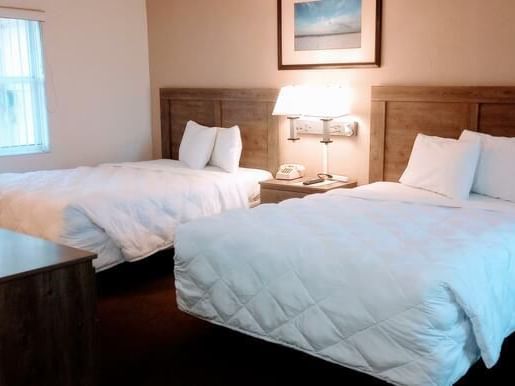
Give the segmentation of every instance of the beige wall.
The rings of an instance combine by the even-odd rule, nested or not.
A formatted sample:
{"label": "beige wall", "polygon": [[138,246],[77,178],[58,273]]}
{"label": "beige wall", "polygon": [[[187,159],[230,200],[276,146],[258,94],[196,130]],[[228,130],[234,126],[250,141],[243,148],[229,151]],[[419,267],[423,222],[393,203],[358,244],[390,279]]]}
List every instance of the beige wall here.
{"label": "beige wall", "polygon": [[44,9],[47,19],[43,29],[49,103],[49,119],[51,139],[51,152],[47,154],[9,157],[0,157],[0,171],[16,171],[38,169],[71,167],[79,165],[89,165],[104,162],[147,159],[151,156],[150,99],[146,13],[145,0],[0,0],[0,5]]}
{"label": "beige wall", "polygon": [[[279,87],[287,84],[310,83],[338,83],[351,86],[354,92],[353,112],[361,124],[359,138],[337,140],[331,147],[330,170],[355,176],[363,183],[367,181],[369,136],[370,86],[381,84],[427,85],[515,85],[515,52],[514,48],[515,26],[515,0],[385,0],[383,19],[383,67],[376,69],[277,71],[276,0],[147,0],[152,95],[154,156],[160,155],[158,87],[165,86],[208,87]],[[314,173],[320,169],[320,146],[316,138],[304,139],[296,144],[288,143],[284,131],[281,157],[283,161],[302,162]]]}

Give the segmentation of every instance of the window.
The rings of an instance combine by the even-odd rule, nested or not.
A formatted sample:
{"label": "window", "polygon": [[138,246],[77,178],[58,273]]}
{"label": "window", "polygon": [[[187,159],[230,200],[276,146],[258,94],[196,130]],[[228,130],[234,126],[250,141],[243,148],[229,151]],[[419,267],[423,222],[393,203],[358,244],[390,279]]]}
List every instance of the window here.
{"label": "window", "polygon": [[8,155],[44,152],[48,150],[48,124],[45,91],[45,84],[40,21],[25,20],[0,17],[0,156]]}

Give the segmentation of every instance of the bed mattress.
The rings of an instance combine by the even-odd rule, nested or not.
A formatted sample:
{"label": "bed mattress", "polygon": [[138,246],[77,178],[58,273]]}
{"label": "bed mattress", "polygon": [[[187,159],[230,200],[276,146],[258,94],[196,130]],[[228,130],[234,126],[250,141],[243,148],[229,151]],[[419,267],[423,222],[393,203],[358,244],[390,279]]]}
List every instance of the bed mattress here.
{"label": "bed mattress", "polygon": [[270,173],[262,170],[240,168],[236,173],[226,173],[215,167],[208,167],[202,170],[191,170],[178,161],[168,160],[151,161],[100,165],[96,167],[80,167],[74,169],[0,174],[0,227],[40,237],[66,245],[94,252],[99,257],[93,262],[97,270],[105,269],[126,261],[136,261],[173,245],[177,224],[237,208],[246,208],[259,192],[258,182],[270,178]]}
{"label": "bed mattress", "polygon": [[183,311],[216,324],[272,342],[284,345],[399,385],[447,385],[455,383],[480,356],[489,368],[499,359],[502,342],[515,328],[515,205],[477,197],[461,202],[395,184],[381,183],[354,190],[340,190],[258,207],[250,211],[235,211],[178,226],[176,242],[175,275],[178,306]]}

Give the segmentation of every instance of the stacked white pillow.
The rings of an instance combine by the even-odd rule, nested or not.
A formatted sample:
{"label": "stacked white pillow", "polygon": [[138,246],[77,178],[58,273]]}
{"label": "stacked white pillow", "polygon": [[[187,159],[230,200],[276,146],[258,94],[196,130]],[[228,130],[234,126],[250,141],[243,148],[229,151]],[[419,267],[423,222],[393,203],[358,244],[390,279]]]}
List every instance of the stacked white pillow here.
{"label": "stacked white pillow", "polygon": [[232,173],[238,170],[242,149],[242,144],[240,130],[238,126],[229,128],[207,127],[190,120],[187,123],[185,130],[179,149],[179,160],[183,162],[192,169],[202,169],[208,164],[219,167],[224,170]]}
{"label": "stacked white pillow", "polygon": [[192,169],[201,169],[205,167],[210,159],[215,143],[217,131],[216,128],[207,127],[190,120],[187,123],[179,149],[179,160],[183,162]]}
{"label": "stacked white pillow", "polygon": [[478,138],[472,138],[465,140],[459,140],[429,136],[418,133],[410,158],[408,165],[400,180],[402,184],[431,191],[455,199],[468,199],[474,179],[480,153],[480,142]]}
{"label": "stacked white pillow", "polygon": [[504,200],[515,202],[515,138],[498,137],[465,130],[461,135],[460,140],[479,140],[481,145],[481,153],[474,180],[472,191],[476,193]]}
{"label": "stacked white pillow", "polygon": [[239,164],[242,151],[242,143],[240,129],[237,125],[230,128],[217,128],[217,134],[214,147],[209,164],[220,168],[228,172],[233,173],[237,171],[239,167]]}

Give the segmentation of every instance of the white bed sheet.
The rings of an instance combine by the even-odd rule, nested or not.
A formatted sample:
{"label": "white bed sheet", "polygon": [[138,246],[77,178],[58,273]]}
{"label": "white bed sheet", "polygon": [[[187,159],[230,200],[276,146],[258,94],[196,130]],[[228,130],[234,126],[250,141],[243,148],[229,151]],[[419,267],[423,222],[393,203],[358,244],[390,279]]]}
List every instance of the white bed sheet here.
{"label": "white bed sheet", "polygon": [[235,173],[227,173],[216,167],[208,167],[202,170],[191,170],[179,161],[169,160],[150,161],[100,165],[96,167],[81,167],[73,169],[0,174],[0,227],[44,238],[49,240],[96,253],[99,257],[93,262],[97,270],[102,270],[126,261],[136,261],[173,245],[177,224],[231,209],[249,207],[249,201],[259,193],[258,182],[271,178],[271,173],[262,170],[241,168]]}
{"label": "white bed sheet", "polygon": [[[478,194],[471,194],[469,200],[455,200],[433,192],[417,188],[410,187],[399,183],[389,182],[378,182],[367,185],[363,185],[352,190],[355,192],[366,192],[369,197],[373,197],[379,199],[385,199],[397,201],[414,202],[438,205],[493,210],[515,213],[515,203],[494,198]],[[331,191],[337,195],[339,191]]]}
{"label": "white bed sheet", "polygon": [[285,201],[277,205],[263,205],[250,211],[235,211],[182,225],[177,229],[175,271],[178,305],[180,309],[195,316],[256,337],[297,349],[318,357],[358,370],[398,385],[449,385],[458,380],[480,356],[489,368],[498,360],[503,339],[515,330],[515,215],[512,204],[477,196],[460,203],[432,193],[395,184],[379,183],[352,190],[335,190],[326,194]]}

